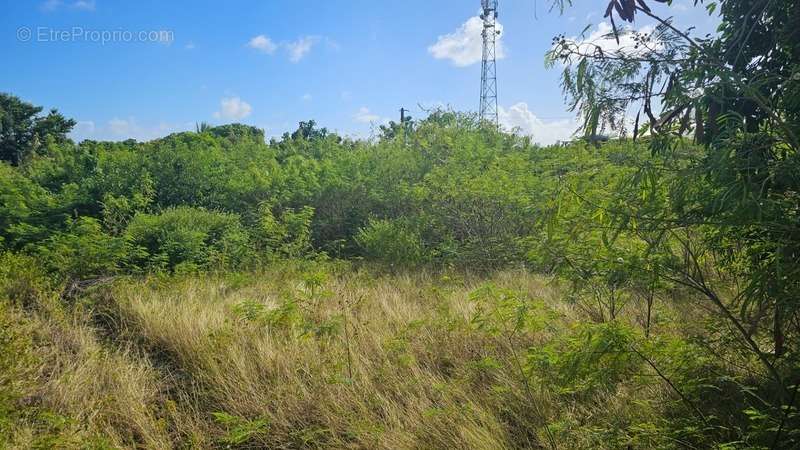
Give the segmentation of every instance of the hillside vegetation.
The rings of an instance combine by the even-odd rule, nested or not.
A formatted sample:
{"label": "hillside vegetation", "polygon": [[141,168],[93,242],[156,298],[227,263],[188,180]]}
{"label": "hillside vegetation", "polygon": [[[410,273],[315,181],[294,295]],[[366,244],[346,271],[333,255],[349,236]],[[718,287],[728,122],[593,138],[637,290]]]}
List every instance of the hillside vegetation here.
{"label": "hillside vegetation", "polygon": [[[546,147],[467,114],[435,110],[426,118],[381,126],[370,139],[348,139],[305,121],[292,133],[267,141],[262,130],[241,124],[209,126],[147,142],[73,142],[68,136],[76,121],[0,93],[0,448],[80,448],[637,449],[800,449],[800,263],[800,8],[794,0],[694,2],[719,27],[703,37],[665,15],[673,2],[651,9],[646,0],[609,0],[604,12],[612,30],[598,41],[555,36],[545,64],[562,70],[561,85],[569,109],[580,119],[580,140]],[[565,10],[572,2],[557,0],[551,6]]]}
{"label": "hillside vegetation", "polygon": [[438,112],[421,121],[387,125],[374,140],[349,140],[303,122],[296,132],[265,144],[262,131],[242,125],[207,127],[145,143],[71,142],[49,134],[14,164],[0,163],[0,323],[0,437],[9,448],[761,448],[793,446],[800,439],[792,379],[797,376],[796,316],[787,313],[779,331],[764,325],[770,307],[743,305],[751,246],[733,247],[720,226],[661,219],[670,226],[654,230],[647,218],[696,210],[712,185],[687,175],[703,160],[703,148],[678,138],[664,152],[652,152],[653,138],[539,147],[526,138],[496,131],[458,113]]}

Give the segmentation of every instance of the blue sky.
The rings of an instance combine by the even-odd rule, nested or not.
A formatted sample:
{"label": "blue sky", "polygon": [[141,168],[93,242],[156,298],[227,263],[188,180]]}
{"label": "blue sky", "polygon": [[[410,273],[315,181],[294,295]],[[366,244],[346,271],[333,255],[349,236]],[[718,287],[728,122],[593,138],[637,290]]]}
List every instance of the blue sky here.
{"label": "blue sky", "polygon": [[[400,106],[412,109],[412,115],[423,116],[417,105],[446,105],[461,111],[477,110],[480,75],[479,35],[470,19],[478,14],[479,0],[394,1],[372,0],[170,1],[54,0],[30,1],[4,0],[0,20],[0,49],[5,67],[0,72],[0,91],[12,93],[35,104],[57,109],[80,122],[72,136],[76,139],[145,140],[192,128],[196,122],[224,123],[240,122],[262,127],[270,137],[295,129],[298,121],[311,119],[344,135],[369,136],[372,128],[390,118],[397,120]],[[558,83],[559,71],[544,69],[544,55],[556,33],[575,37],[589,24],[591,32],[602,29],[604,2],[582,2],[563,13],[549,12],[547,0],[501,0],[499,21],[503,27],[502,44],[504,56],[497,64],[501,119],[507,127],[518,126],[542,143],[566,138],[575,126],[565,107]],[[696,25],[701,32],[710,31],[715,21],[685,0],[671,7],[653,3],[654,10],[670,12],[682,26]],[[644,20],[635,27],[648,26]]]}

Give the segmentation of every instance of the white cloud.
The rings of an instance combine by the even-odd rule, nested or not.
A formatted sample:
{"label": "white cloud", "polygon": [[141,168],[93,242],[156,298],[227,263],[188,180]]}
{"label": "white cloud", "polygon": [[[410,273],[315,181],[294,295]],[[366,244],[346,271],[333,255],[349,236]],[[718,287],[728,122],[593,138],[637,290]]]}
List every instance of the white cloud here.
{"label": "white cloud", "polygon": [[372,123],[381,121],[381,117],[371,112],[370,112],[369,108],[365,107],[361,107],[358,111],[353,117],[354,121],[361,123]]}
{"label": "white cloud", "polygon": [[268,54],[273,54],[278,47],[270,38],[262,34],[250,39],[247,45],[251,48],[255,49],[261,52]]}
{"label": "white cloud", "polygon": [[301,97],[301,101],[302,100],[306,102],[311,101],[313,98],[311,94],[310,93],[306,93]]}
{"label": "white cloud", "polygon": [[[435,59],[449,59],[455,66],[462,67],[467,66],[475,63],[481,61],[483,44],[482,40],[483,20],[476,16],[469,19],[454,32],[443,36],[439,36],[437,42],[428,47],[428,51]],[[500,33],[497,38],[496,43],[496,59],[502,59],[505,55],[505,49],[502,42],[502,32],[503,28],[501,24],[497,21],[497,29]]]}
{"label": "white cloud", "polygon": [[56,10],[59,9],[62,4],[61,0],[48,0],[40,4],[40,9],[45,12],[51,12]]}
{"label": "white cloud", "polygon": [[251,105],[237,97],[227,97],[220,100],[221,110],[214,113],[214,117],[229,120],[240,120],[251,114],[252,110]]}
{"label": "white cloud", "polygon": [[[72,9],[87,11],[94,11],[96,8],[96,0],[77,0],[69,3],[67,6]],[[64,0],[47,0],[39,5],[40,10],[47,12],[53,12],[59,10],[62,6],[66,6]]]}
{"label": "white cloud", "polygon": [[71,7],[75,9],[79,9],[89,11],[94,11],[96,6],[95,0],[79,0],[72,3]]}
{"label": "white cloud", "polygon": [[138,130],[138,126],[133,118],[127,120],[116,118],[112,118],[108,123],[108,128],[111,133],[118,136],[128,136],[132,134],[134,130]]}
{"label": "white cloud", "polygon": [[341,45],[336,41],[328,37],[324,38],[326,44],[328,48],[334,51],[340,51],[341,49]]}
{"label": "white cloud", "polygon": [[[637,49],[634,31],[637,30],[625,29],[618,29],[619,44],[613,34],[613,27],[607,22],[600,22],[595,30],[584,38],[573,37],[568,39],[576,44],[580,52],[585,54],[595,52],[598,47],[605,53],[620,51],[632,56],[644,53],[649,49],[639,46]],[[638,33],[647,34],[651,34],[656,28],[652,25],[647,25],[638,30]],[[661,47],[660,43],[656,42],[649,45],[653,50]]]}
{"label": "white cloud", "polygon": [[90,135],[96,132],[96,126],[94,121],[78,121],[76,125],[73,129],[73,133],[83,136],[84,135]]}
{"label": "white cloud", "polygon": [[676,10],[681,12],[685,12],[690,10],[693,6],[687,1],[674,1],[671,6]]}
{"label": "white cloud", "polygon": [[186,44],[185,44],[184,48],[187,50],[192,50],[196,48],[196,45],[191,41]]}
{"label": "white cloud", "polygon": [[572,120],[559,120],[546,122],[539,118],[529,110],[527,103],[519,102],[506,109],[502,107],[498,108],[499,119],[501,126],[508,130],[518,129],[521,134],[532,136],[534,141],[540,144],[545,145],[553,144],[559,141],[565,141],[570,140],[577,126]]}
{"label": "white cloud", "polygon": [[71,138],[77,142],[87,139],[106,141],[119,141],[129,139],[135,139],[139,141],[147,141],[163,137],[174,132],[192,130],[195,124],[188,123],[181,125],[170,124],[165,122],[161,122],[156,125],[141,125],[134,116],[126,119],[115,117],[101,125],[91,120],[83,120],[78,122],[70,134]]}
{"label": "white cloud", "polygon": [[303,59],[311,50],[314,45],[319,41],[319,38],[315,36],[306,36],[298,39],[297,41],[286,43],[285,47],[289,54],[289,60],[294,63],[296,63]]}
{"label": "white cloud", "polygon": [[325,44],[327,48],[333,51],[339,51],[341,47],[337,42],[327,37],[310,35],[300,37],[293,41],[277,43],[265,35],[261,34],[250,39],[246,46],[271,55],[278,49],[282,49],[286,51],[289,61],[293,63],[297,63],[307,56],[315,46],[321,42]]}

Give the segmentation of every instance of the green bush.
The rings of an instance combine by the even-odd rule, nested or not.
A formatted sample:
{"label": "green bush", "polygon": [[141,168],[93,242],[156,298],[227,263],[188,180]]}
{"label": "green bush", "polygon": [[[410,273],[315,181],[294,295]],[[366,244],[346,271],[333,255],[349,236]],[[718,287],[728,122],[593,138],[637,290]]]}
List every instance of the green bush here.
{"label": "green bush", "polygon": [[45,189],[25,177],[16,169],[3,162],[0,162],[0,245],[15,250],[30,242],[34,242],[48,234],[48,227],[46,211],[53,206],[53,199]]}
{"label": "green bush", "polygon": [[360,229],[356,237],[356,241],[363,251],[366,257],[392,266],[411,267],[424,263],[426,259],[422,241],[419,233],[402,221],[378,220],[374,219],[364,228]]}
{"label": "green bush", "polygon": [[237,267],[247,263],[253,257],[248,235],[236,215],[183,206],[168,209],[159,214],[139,214],[133,218],[126,231],[126,238],[142,253],[134,258],[134,265],[146,270],[182,272],[203,269]]}
{"label": "green bush", "polygon": [[30,306],[43,296],[51,292],[53,283],[42,269],[40,261],[31,256],[8,252],[0,253],[0,302],[9,301],[13,304],[25,306]]}
{"label": "green bush", "polygon": [[613,390],[617,384],[629,378],[642,366],[643,360],[631,350],[635,337],[633,330],[617,321],[600,324],[581,324],[570,334],[542,348],[531,347],[528,357],[528,369],[541,376],[542,380],[556,386],[561,393],[570,394],[592,393],[600,390]]}
{"label": "green bush", "polygon": [[101,224],[97,219],[90,217],[80,217],[76,219],[68,219],[66,230],[55,234],[41,244],[33,247],[34,251],[49,270],[58,273],[67,278],[85,279],[118,272],[132,253],[129,244],[124,238],[111,236],[103,232]]}
{"label": "green bush", "polygon": [[476,141],[473,135],[473,141],[468,143],[468,147],[456,150],[449,160],[433,169],[420,188],[428,225],[425,231],[429,241],[435,243],[441,255],[447,262],[479,269],[494,269],[506,267],[524,260],[524,248],[521,241],[536,230],[535,201],[534,195],[541,191],[541,179],[535,176],[534,167],[522,152],[507,154]]}
{"label": "green bush", "polygon": [[264,204],[260,209],[261,215],[255,235],[264,250],[271,256],[297,258],[311,254],[311,222],[314,215],[314,209],[306,206],[298,210],[290,209],[284,210],[277,218],[268,204]]}

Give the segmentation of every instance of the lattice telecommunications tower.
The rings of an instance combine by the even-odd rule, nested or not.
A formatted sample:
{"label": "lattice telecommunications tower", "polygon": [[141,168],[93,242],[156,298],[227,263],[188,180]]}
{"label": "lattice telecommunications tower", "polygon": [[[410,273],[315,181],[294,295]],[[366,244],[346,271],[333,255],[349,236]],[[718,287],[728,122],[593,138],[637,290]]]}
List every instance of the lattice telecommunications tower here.
{"label": "lattice telecommunications tower", "polygon": [[498,122],[497,89],[496,66],[496,39],[500,32],[496,25],[498,0],[481,0],[482,12],[480,17],[483,21],[483,26],[482,37],[483,41],[481,87],[480,105],[479,114],[481,120],[490,121],[497,126]]}

